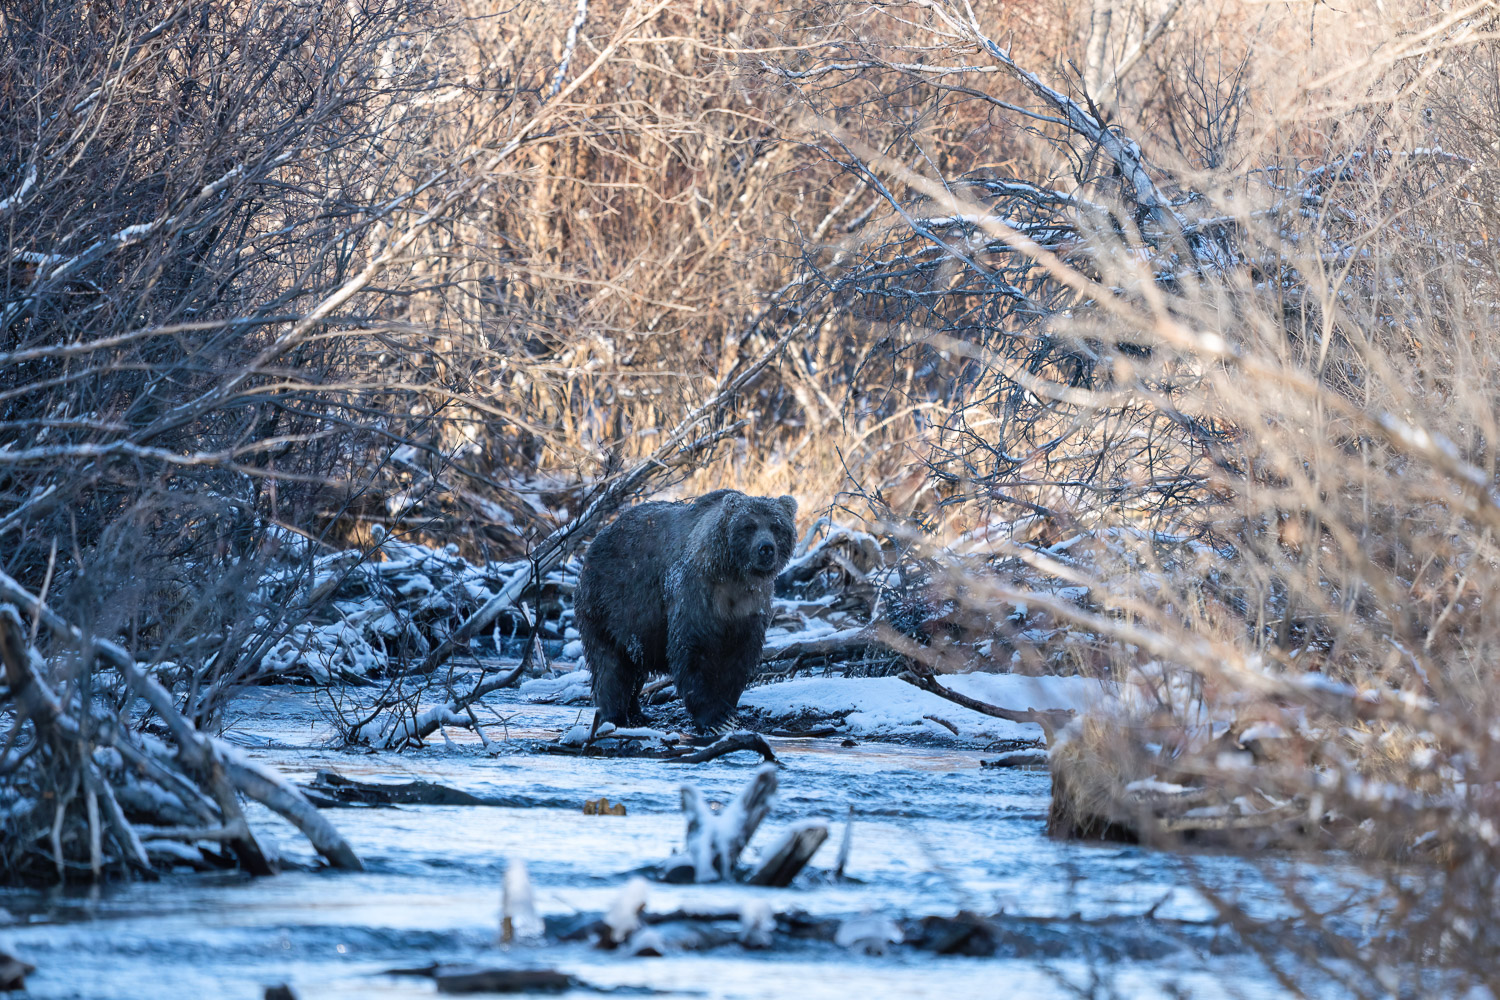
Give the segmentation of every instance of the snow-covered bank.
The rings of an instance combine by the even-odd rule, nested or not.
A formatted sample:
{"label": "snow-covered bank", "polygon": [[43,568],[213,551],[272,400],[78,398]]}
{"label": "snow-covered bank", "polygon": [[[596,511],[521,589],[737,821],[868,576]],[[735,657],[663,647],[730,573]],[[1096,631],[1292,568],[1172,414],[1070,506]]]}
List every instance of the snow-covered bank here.
{"label": "snow-covered bank", "polygon": [[[1042,738],[1041,726],[990,717],[919,689],[895,677],[861,678],[835,677],[805,677],[758,686],[746,691],[740,702],[742,714],[774,720],[831,718],[841,716],[849,734],[870,737],[956,736],[968,740],[1029,740]],[[1084,677],[1035,677],[1007,674],[974,673],[946,676],[941,680],[954,691],[989,704],[1010,709],[1084,709],[1106,696],[1101,682]]]}

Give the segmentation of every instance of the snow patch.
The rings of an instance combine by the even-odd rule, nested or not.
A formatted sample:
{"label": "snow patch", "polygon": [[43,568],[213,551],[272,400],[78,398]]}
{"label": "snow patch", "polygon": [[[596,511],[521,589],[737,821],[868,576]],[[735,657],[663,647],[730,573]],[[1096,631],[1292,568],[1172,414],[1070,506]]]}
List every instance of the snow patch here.
{"label": "snow patch", "polygon": [[563,704],[571,704],[581,702],[592,702],[591,675],[589,669],[578,669],[558,676],[536,678],[523,682],[519,687],[520,696],[530,701]]}

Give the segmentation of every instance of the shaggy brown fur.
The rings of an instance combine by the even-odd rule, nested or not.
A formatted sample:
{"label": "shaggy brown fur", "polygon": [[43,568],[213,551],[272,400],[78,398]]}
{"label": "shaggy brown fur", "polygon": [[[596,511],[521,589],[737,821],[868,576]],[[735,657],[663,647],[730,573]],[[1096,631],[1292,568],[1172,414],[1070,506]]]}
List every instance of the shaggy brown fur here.
{"label": "shaggy brown fur", "polygon": [[740,696],[759,660],[769,619],[773,580],[792,554],[796,503],[793,497],[752,497],[733,490],[718,490],[690,502],[652,502],[629,508],[595,538],[587,553],[577,593],[576,619],[592,674],[594,698],[601,722],[629,725],[642,719],[638,695],[647,676],[670,673],[687,710],[702,731],[720,729],[732,719]]}

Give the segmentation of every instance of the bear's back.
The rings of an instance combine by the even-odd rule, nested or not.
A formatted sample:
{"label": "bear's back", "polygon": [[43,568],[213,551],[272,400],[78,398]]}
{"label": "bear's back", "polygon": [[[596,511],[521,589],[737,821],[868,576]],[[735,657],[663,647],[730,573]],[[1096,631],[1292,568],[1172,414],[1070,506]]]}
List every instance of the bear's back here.
{"label": "bear's back", "polygon": [[693,502],[649,502],[626,509],[593,540],[586,553],[577,596],[576,613],[588,624],[606,633],[622,645],[632,645],[632,639],[651,647],[665,642],[666,612],[665,578],[668,568],[680,558],[697,522],[720,498],[710,494],[714,502],[704,506],[705,496]]}

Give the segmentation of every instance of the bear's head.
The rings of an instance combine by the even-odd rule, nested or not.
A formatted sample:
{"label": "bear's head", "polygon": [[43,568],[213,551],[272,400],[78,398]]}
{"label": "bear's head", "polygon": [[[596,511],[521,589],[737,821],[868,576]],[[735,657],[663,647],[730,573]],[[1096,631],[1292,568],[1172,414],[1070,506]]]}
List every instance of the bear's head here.
{"label": "bear's head", "polygon": [[797,507],[796,499],[788,495],[777,498],[748,496],[738,493],[728,498],[725,524],[731,563],[749,576],[768,577],[777,574],[790,558],[795,542],[795,518]]}

